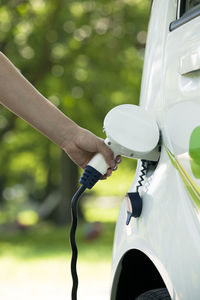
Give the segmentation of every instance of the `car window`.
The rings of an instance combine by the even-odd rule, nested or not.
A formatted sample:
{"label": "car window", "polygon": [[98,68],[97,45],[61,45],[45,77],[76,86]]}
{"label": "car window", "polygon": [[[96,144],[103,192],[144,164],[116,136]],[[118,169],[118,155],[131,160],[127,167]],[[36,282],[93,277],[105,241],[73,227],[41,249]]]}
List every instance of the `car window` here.
{"label": "car window", "polygon": [[172,31],[176,29],[186,23],[197,17],[200,17],[200,0],[178,0],[177,16],[176,20],[171,23],[169,27],[169,30]]}
{"label": "car window", "polygon": [[186,13],[191,10],[193,10],[199,6],[200,8],[200,0],[182,0],[180,6],[180,17],[182,16]]}

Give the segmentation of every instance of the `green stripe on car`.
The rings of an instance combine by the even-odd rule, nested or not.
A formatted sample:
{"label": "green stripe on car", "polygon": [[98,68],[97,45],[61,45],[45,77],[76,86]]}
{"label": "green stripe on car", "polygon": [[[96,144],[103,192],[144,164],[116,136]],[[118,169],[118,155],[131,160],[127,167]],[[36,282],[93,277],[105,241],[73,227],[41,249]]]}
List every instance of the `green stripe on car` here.
{"label": "green stripe on car", "polygon": [[185,170],[179,162],[173,153],[165,146],[165,148],[170,159],[174,167],[176,168],[180,175],[182,180],[188,191],[197,208],[200,210],[200,189],[198,185],[196,183]]}

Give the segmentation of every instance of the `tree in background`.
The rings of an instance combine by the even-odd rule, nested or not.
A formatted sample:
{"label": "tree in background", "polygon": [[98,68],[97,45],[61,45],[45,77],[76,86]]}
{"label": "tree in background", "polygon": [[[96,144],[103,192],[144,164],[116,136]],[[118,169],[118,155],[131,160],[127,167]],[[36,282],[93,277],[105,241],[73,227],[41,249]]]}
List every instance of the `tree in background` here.
{"label": "tree in background", "polygon": [[[0,0],[0,48],[31,83],[46,97],[71,118],[81,126],[86,128],[101,136],[103,119],[107,112],[116,105],[127,103],[138,104],[142,68],[150,1],[136,0],[118,0],[114,1],[100,0],[83,1],[65,0],[31,0],[27,1],[19,0]],[[42,217],[50,217],[58,223],[70,222],[70,202],[78,181],[78,169],[60,149],[45,138],[24,122],[5,109],[1,107],[0,122],[0,135],[1,139],[0,156],[0,203],[8,205],[14,202],[22,207],[40,205],[39,211]]]}

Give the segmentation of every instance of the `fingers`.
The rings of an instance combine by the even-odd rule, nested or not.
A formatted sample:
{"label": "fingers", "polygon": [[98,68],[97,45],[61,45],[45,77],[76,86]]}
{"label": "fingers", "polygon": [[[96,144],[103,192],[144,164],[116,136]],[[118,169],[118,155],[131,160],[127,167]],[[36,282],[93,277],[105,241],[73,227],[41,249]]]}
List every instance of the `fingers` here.
{"label": "fingers", "polygon": [[117,155],[119,156],[116,156],[115,161],[117,164],[121,163],[122,160],[121,155]]}
{"label": "fingers", "polygon": [[116,167],[116,164],[119,164],[121,161],[121,156],[119,155],[115,158],[114,159],[114,155],[111,149],[109,148],[108,147],[103,141],[104,140],[100,140],[99,143],[98,148],[98,152],[100,152],[104,157],[107,163],[110,167],[112,169]]}
{"label": "fingers", "polygon": [[121,156],[119,155],[114,158],[114,154],[113,153],[104,142],[103,140],[99,140],[99,142],[97,146],[98,148],[98,152],[100,152],[104,157],[106,161],[110,168],[109,167],[106,173],[102,178],[102,179],[106,179],[107,177],[111,176],[112,172],[118,169],[118,165],[121,161]]}
{"label": "fingers", "polygon": [[106,177],[110,177],[112,174],[112,172],[117,170],[118,168],[118,164],[121,163],[121,159],[122,160],[120,155],[119,155],[115,158],[114,163],[115,161],[115,166],[113,168],[109,168],[107,171],[107,173],[101,178],[104,180],[108,178]]}
{"label": "fingers", "polygon": [[118,169],[118,164],[121,163],[121,159],[122,160],[120,155],[118,155],[115,159],[115,166],[112,170],[114,171]]}
{"label": "fingers", "polygon": [[99,152],[104,156],[106,162],[110,167],[112,169],[114,168],[116,164],[114,159],[114,155],[111,149],[109,149],[106,145],[103,140],[99,140],[98,147],[97,145],[98,151]]}

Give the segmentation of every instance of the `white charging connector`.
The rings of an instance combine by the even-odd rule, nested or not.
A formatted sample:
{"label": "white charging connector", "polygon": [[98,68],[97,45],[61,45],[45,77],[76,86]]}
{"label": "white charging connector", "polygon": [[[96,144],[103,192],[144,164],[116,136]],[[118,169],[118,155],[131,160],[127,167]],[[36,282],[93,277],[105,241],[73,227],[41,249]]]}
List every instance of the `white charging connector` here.
{"label": "white charging connector", "polygon": [[[153,161],[157,161],[159,158],[159,148],[158,144],[159,140],[159,129],[154,116],[150,113],[142,108],[138,106],[129,104],[124,104],[126,105],[121,105],[114,108],[107,114],[104,120],[104,131],[108,137],[105,140],[106,145],[113,151],[115,157],[118,155],[120,155],[134,159],[143,159]],[[96,154],[91,160],[88,164],[89,165],[99,171],[103,175],[105,174],[109,166],[106,164],[105,160],[101,154]]]}
{"label": "white charging connector", "polygon": [[[105,140],[106,145],[113,151],[115,157],[119,155],[135,159],[140,159],[152,161],[157,161],[160,155],[158,142],[160,137],[159,133],[159,129],[153,114],[138,106],[129,104],[125,104],[113,108],[106,116],[104,120],[104,131],[108,137]],[[109,166],[106,162],[102,154],[98,153],[91,160],[85,170],[87,174],[82,176],[80,182],[83,184],[87,185],[87,180],[91,177],[94,169],[95,177],[94,184],[106,173]],[[92,185],[91,181],[88,187]]]}

